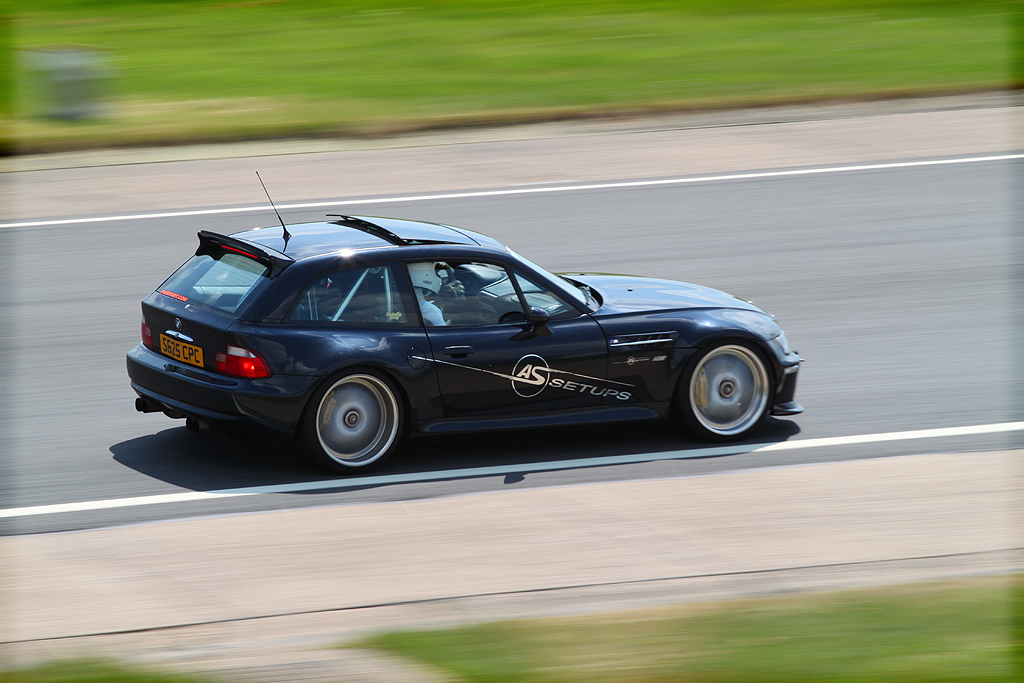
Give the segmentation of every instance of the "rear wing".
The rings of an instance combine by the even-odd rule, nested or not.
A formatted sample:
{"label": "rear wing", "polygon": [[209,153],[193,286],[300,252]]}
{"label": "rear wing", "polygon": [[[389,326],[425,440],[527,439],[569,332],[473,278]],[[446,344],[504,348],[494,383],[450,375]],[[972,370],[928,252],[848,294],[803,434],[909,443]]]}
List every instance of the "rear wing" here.
{"label": "rear wing", "polygon": [[272,249],[249,242],[213,232],[203,230],[198,232],[200,243],[195,255],[213,255],[219,252],[227,251],[251,258],[265,266],[269,269],[269,277],[274,278],[290,265],[294,263],[293,259]]}

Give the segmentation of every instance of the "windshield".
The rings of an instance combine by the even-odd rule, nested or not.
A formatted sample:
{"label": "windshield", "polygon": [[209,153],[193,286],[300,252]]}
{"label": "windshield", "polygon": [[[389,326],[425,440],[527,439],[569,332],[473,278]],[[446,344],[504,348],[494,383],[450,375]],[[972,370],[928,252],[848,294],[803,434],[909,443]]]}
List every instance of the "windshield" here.
{"label": "windshield", "polygon": [[508,249],[509,253],[516,259],[525,264],[537,272],[547,275],[549,279],[556,281],[562,281],[567,283],[572,286],[565,287],[563,291],[574,298],[578,303],[592,310],[596,307],[591,304],[593,297],[587,287],[560,276],[555,276],[548,271],[510,249]]}

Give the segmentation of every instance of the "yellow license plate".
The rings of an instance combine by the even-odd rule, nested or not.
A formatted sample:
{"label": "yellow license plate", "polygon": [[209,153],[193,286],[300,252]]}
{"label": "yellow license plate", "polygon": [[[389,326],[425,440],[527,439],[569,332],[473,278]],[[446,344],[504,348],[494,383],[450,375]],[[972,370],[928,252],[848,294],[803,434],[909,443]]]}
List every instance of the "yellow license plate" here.
{"label": "yellow license plate", "polygon": [[185,363],[200,367],[204,365],[202,348],[182,342],[161,334],[160,337],[161,351],[162,353]]}

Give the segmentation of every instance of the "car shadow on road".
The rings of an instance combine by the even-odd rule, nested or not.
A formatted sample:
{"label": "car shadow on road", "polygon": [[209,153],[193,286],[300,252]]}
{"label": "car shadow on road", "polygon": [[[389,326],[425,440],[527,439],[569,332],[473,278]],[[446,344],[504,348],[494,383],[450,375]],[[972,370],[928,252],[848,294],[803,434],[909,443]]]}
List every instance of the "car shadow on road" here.
{"label": "car shadow on road", "polygon": [[[339,478],[339,488],[359,488],[359,479],[368,476],[427,473],[482,467],[510,467],[510,483],[521,480],[524,465],[553,461],[566,462],[566,469],[572,469],[572,461],[601,457],[693,451],[688,457],[729,457],[711,454],[700,456],[697,452],[717,445],[698,441],[682,434],[666,421],[553,429],[524,430],[410,438],[386,463],[366,473]],[[293,440],[275,441],[235,439],[212,434],[194,434],[182,426],[117,443],[109,448],[115,461],[146,476],[186,489],[205,491],[320,481],[337,477],[307,461],[302,444]],[[739,445],[786,441],[801,431],[792,420],[768,418],[752,438],[735,443]]]}

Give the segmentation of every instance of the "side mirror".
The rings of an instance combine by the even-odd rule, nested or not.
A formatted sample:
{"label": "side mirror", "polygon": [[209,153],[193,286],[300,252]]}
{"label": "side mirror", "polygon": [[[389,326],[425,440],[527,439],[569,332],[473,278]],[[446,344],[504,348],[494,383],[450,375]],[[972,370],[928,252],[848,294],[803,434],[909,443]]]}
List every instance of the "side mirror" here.
{"label": "side mirror", "polygon": [[529,311],[529,321],[534,327],[535,333],[540,336],[550,335],[551,331],[548,327],[548,322],[550,317],[547,311],[538,307],[531,307]]}

